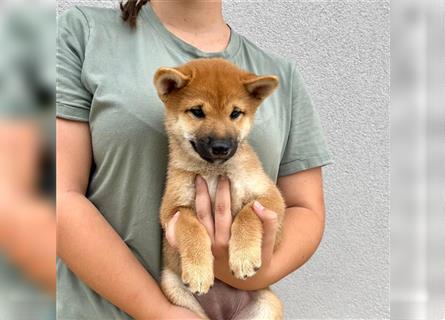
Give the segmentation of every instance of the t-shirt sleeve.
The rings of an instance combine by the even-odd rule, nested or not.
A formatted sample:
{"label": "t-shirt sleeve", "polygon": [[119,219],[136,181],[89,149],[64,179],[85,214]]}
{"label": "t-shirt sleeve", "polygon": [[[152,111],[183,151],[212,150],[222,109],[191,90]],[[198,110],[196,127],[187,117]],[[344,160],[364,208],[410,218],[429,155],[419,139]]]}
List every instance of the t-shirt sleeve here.
{"label": "t-shirt sleeve", "polygon": [[58,24],[56,59],[56,70],[57,74],[56,91],[56,113],[57,117],[73,120],[87,122],[89,119],[89,114],[92,97],[91,93],[87,88],[84,82],[83,75],[83,67],[90,30],[88,22],[83,12],[77,7],[73,7],[66,11],[59,17]]}
{"label": "t-shirt sleeve", "polygon": [[318,114],[306,89],[303,79],[297,69],[294,67],[292,76],[291,123],[288,138],[281,161],[278,176],[284,176],[312,168],[323,166],[332,163],[331,156],[328,150],[326,142]]}

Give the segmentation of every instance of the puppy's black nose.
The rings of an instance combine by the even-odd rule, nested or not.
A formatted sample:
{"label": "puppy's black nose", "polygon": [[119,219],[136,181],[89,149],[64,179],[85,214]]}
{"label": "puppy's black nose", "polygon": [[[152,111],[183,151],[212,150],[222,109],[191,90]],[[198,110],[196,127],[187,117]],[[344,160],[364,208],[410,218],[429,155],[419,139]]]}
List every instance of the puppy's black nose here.
{"label": "puppy's black nose", "polygon": [[223,140],[213,140],[210,144],[210,150],[212,155],[217,157],[221,156],[222,157],[227,156],[230,152],[233,146],[233,142],[232,139],[225,139]]}
{"label": "puppy's black nose", "polygon": [[205,161],[213,162],[218,160],[225,161],[229,159],[233,156],[237,149],[237,141],[233,138],[228,137],[226,138],[217,138],[214,136],[207,136],[207,137],[199,139],[195,142],[191,143],[194,149]]}

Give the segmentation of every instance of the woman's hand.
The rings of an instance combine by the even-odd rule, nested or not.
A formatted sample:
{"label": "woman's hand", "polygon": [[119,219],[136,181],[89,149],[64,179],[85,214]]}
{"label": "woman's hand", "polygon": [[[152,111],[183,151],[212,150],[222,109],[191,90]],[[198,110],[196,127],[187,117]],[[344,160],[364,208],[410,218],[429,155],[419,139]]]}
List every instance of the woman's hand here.
{"label": "woman's hand", "polygon": [[[214,212],[212,216],[212,208],[211,201],[206,182],[201,176],[196,177],[196,195],[195,202],[196,212],[199,220],[205,227],[212,241],[212,250],[215,260],[215,276],[219,279],[235,287],[239,287],[240,282],[250,282],[262,276],[267,276],[267,272],[272,262],[275,239],[277,228],[277,213],[265,208],[259,202],[254,202],[253,209],[262,222],[263,226],[262,259],[262,266],[256,275],[246,280],[239,280],[232,276],[228,262],[228,248],[229,244],[232,220],[231,207],[230,182],[227,177],[220,177],[218,183],[215,199]],[[177,213],[166,226],[166,237],[171,246],[176,246],[174,229],[179,213]]]}
{"label": "woman's hand", "polygon": [[[215,257],[215,276],[220,280],[236,288],[244,290],[258,290],[270,286],[300,267],[313,255],[321,240],[324,228],[325,215],[321,167],[317,167],[278,178],[277,184],[285,200],[287,206],[282,227],[282,237],[280,246],[273,252],[274,240],[276,231],[275,214],[269,210],[257,206],[253,209],[263,222],[263,250],[262,254],[263,264],[260,270],[252,277],[245,280],[239,280],[232,276],[228,263],[228,245],[230,237],[231,216],[230,211],[230,186],[229,181],[220,181],[217,192],[214,219],[211,214],[211,206],[206,183],[198,177],[196,183],[196,207],[199,212],[198,217],[208,230],[213,242],[213,250]],[[170,242],[174,244],[174,219],[172,219],[169,230]]]}

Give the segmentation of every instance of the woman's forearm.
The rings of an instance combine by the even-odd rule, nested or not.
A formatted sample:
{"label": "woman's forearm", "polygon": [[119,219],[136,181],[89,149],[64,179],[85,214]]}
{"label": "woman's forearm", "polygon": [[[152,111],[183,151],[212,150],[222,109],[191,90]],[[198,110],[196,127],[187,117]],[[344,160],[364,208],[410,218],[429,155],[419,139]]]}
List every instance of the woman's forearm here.
{"label": "woman's forearm", "polygon": [[252,277],[245,280],[240,280],[232,276],[230,269],[227,264],[228,259],[220,259],[220,261],[215,261],[215,273],[217,278],[233,287],[244,290],[256,290],[268,287],[302,266],[313,254],[317,248],[321,240],[324,228],[324,216],[302,207],[291,207],[286,210],[285,217],[283,223],[283,231],[281,244],[275,252],[269,265],[261,267],[259,271]]}
{"label": "woman's forearm", "polygon": [[71,270],[90,287],[99,294],[136,319],[145,319],[162,318],[162,314],[171,306],[152,277],[143,267],[135,257],[117,233],[88,199],[79,192],[58,192],[57,207],[57,253]]}

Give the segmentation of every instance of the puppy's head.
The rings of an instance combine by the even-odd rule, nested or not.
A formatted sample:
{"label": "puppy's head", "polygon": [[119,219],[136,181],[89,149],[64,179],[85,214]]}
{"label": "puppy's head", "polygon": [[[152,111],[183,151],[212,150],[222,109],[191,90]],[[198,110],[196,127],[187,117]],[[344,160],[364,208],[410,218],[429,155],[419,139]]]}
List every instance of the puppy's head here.
{"label": "puppy's head", "polygon": [[154,77],[154,84],[160,98],[166,106],[166,129],[170,139],[172,139],[181,147],[182,151],[211,163],[220,163],[229,159],[236,153],[238,144],[246,138],[251,128],[256,110],[263,100],[273,92],[278,85],[278,78],[272,75],[260,76],[241,70],[231,63],[222,59],[198,59],[176,68],[159,68]]}

